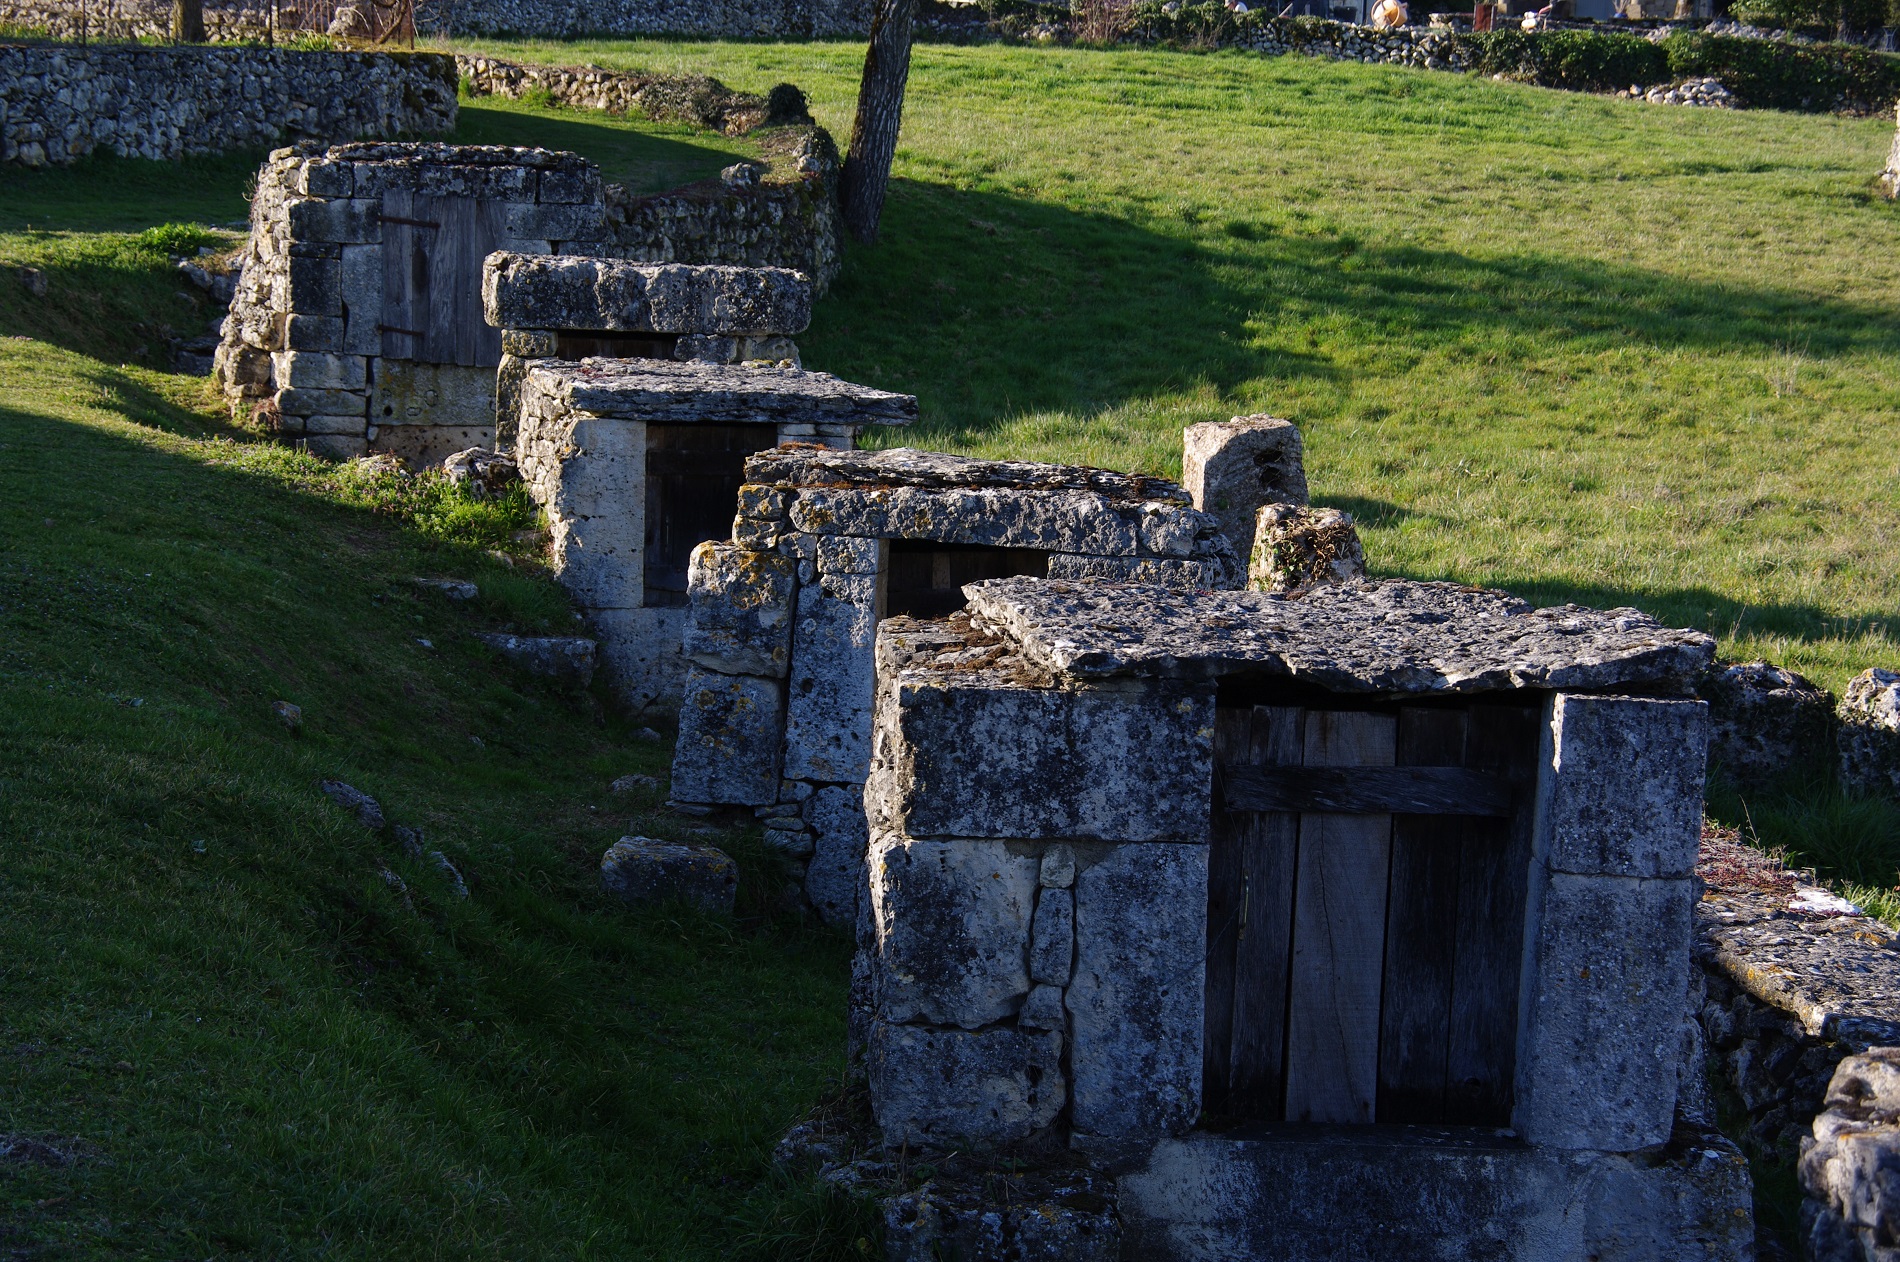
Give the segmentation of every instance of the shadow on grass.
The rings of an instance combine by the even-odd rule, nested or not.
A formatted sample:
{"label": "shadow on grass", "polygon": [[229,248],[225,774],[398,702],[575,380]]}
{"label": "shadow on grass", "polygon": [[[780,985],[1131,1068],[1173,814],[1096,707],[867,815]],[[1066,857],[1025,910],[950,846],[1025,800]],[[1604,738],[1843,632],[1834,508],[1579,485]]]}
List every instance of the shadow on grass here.
{"label": "shadow on grass", "polygon": [[[854,249],[806,339],[807,359],[834,372],[919,394],[927,417],[922,432],[949,441],[976,441],[1012,418],[1044,411],[1095,412],[1173,391],[1207,387],[1228,396],[1255,382],[1350,378],[1353,347],[1380,348],[1388,376],[1428,353],[1488,362],[1547,357],[1555,349],[1593,354],[1633,347],[1774,353],[1797,341],[1804,355],[1820,358],[1900,350],[1900,313],[1773,288],[1699,284],[1674,275],[1551,254],[1490,258],[1410,246],[1368,247],[1349,235],[1292,236],[1263,228],[1246,240],[1169,229],[1000,194],[901,180],[893,182],[882,243],[874,250]],[[1285,335],[1306,328],[1304,348]]]}

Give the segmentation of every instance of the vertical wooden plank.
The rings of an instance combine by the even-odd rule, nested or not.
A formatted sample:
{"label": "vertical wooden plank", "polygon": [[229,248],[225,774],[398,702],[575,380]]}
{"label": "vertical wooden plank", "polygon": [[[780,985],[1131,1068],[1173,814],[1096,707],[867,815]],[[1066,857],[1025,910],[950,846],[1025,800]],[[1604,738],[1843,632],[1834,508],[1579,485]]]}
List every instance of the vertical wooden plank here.
{"label": "vertical wooden plank", "polygon": [[[1377,1120],[1389,1123],[1443,1123],[1452,991],[1461,839],[1473,821],[1457,816],[1394,816],[1383,987]],[[1462,711],[1405,706],[1399,713],[1396,760],[1399,766],[1462,766],[1467,721]]]}
{"label": "vertical wooden plank", "polygon": [[412,360],[419,345],[415,339],[393,329],[419,329],[414,313],[417,308],[414,280],[413,254],[416,249],[416,230],[411,224],[397,221],[414,218],[413,194],[406,190],[391,189],[382,195],[383,222],[381,231],[384,271],[384,296],[382,312],[382,353],[385,358]]}
{"label": "vertical wooden plank", "polygon": [[1252,708],[1217,708],[1214,743],[1215,779],[1210,835],[1203,1054],[1203,1111],[1212,1115],[1229,1112],[1229,1063],[1233,1021],[1235,949],[1241,903],[1243,839],[1253,820],[1248,814],[1224,810],[1219,767],[1248,758]]}
{"label": "vertical wooden plank", "polygon": [[[1252,814],[1242,851],[1243,924],[1235,948],[1234,1029],[1230,1067],[1231,1108],[1249,1118],[1279,1120],[1283,1095],[1287,1007],[1299,825],[1298,816],[1288,813]],[[1300,764],[1303,755],[1305,711],[1295,707],[1255,707],[1248,762],[1256,766]]]}
{"label": "vertical wooden plank", "polygon": [[1521,788],[1513,815],[1507,819],[1470,820],[1461,847],[1456,943],[1453,965],[1452,1016],[1448,1049],[1446,1118],[1460,1124],[1502,1126],[1509,1124],[1515,1063],[1518,991],[1531,841],[1531,783],[1538,745],[1537,710],[1508,706],[1474,706],[1469,712],[1465,766],[1519,777]]}
{"label": "vertical wooden plank", "polygon": [[415,358],[427,363],[458,364],[456,345],[457,308],[455,299],[460,284],[467,279],[457,274],[465,242],[469,201],[464,198],[417,196],[414,201],[416,219],[436,224],[436,228],[417,230],[429,244],[419,263],[426,293],[417,295],[422,302],[415,314],[420,323],[410,326],[425,333]]}
{"label": "vertical wooden plank", "polygon": [[[1302,815],[1300,823],[1286,1062],[1286,1119],[1292,1121],[1367,1123],[1374,1119],[1377,1089],[1381,984],[1391,832],[1390,815],[1344,816],[1314,813]],[[1319,711],[1306,716],[1304,766],[1391,766],[1395,756],[1396,718],[1361,712]]]}

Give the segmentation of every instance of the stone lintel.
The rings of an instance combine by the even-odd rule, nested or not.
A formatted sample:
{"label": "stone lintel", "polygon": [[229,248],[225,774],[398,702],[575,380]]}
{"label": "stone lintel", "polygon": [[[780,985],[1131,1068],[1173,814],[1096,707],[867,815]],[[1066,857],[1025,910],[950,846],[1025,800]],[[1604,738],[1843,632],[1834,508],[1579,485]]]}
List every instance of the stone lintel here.
{"label": "stone lintel", "polygon": [[538,394],[561,406],[602,416],[637,419],[652,423],[773,424],[791,422],[822,424],[909,424],[917,418],[916,398],[849,383],[828,374],[762,364],[713,364],[697,361],[589,358],[580,361],[536,360],[527,370],[526,392]]}
{"label": "stone lintel", "polygon": [[1191,498],[1181,486],[1163,478],[1127,474],[1087,467],[1023,461],[997,461],[905,448],[870,451],[821,451],[801,448],[766,451],[747,458],[746,482],[787,488],[872,489],[906,486],[931,489],[996,488],[1014,491],[1088,491],[1120,503],[1155,503],[1191,507]]}
{"label": "stone lintel", "polygon": [[1024,659],[1045,670],[1077,679],[1128,675],[1205,680],[1236,673],[1296,680],[1340,693],[1399,695],[1533,689],[1600,690],[1633,686],[1683,688],[1714,659],[1714,638],[1700,631],[1671,629],[1635,609],[1594,610],[1572,605],[1539,609],[1505,593],[1445,583],[1369,579],[1287,595],[1260,592],[1184,591],[1131,584],[1010,578],[967,585],[970,611],[979,623],[1015,641]]}
{"label": "stone lintel", "polygon": [[496,327],[736,336],[797,334],[809,325],[812,297],[810,278],[786,268],[638,263],[609,258],[496,252],[484,261],[482,289],[486,321]]}

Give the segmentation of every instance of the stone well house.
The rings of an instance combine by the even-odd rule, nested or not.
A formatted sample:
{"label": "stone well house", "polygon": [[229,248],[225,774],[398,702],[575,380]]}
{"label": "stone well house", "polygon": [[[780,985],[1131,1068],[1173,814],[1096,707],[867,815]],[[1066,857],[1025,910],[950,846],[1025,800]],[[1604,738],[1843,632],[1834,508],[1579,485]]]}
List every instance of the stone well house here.
{"label": "stone well house", "polygon": [[1633,610],[1533,609],[1503,594],[1441,584],[1366,581],[1285,596],[1007,577],[970,585],[966,613],[938,621],[891,618],[879,630],[854,1019],[885,1144],[918,1150],[995,1149],[1057,1137],[1114,1177],[1124,1258],[1738,1259],[1753,1256],[1749,1178],[1734,1145],[1678,1108],[1688,1018],[1689,945],[1707,730],[1706,707],[1686,690],[1714,654],[1710,636],[1665,628]]}

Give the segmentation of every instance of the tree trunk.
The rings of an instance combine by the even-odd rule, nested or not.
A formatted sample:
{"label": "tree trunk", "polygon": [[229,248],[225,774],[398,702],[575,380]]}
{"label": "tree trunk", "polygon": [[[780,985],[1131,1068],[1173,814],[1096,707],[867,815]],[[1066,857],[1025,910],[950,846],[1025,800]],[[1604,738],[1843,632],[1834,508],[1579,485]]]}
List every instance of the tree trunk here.
{"label": "tree trunk", "polygon": [[173,6],[172,29],[173,38],[178,42],[191,43],[205,43],[206,39],[202,0],[174,0]]}
{"label": "tree trunk", "polygon": [[844,222],[853,237],[866,244],[876,242],[900,123],[910,60],[916,0],[877,0],[850,146],[841,176],[841,198]]}

